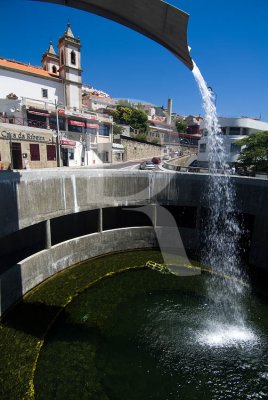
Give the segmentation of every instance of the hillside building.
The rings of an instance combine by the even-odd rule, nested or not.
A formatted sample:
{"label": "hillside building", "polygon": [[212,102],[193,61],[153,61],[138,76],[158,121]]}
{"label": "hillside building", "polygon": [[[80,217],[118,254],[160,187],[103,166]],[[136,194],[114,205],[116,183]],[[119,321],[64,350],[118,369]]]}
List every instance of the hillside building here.
{"label": "hillside building", "polygon": [[[223,140],[223,144],[227,155],[227,162],[231,165],[238,160],[239,154],[240,156],[241,149],[236,143],[237,140],[242,138],[254,132],[263,131],[268,131],[268,123],[260,120],[247,117],[218,117],[219,124],[221,128]],[[207,133],[205,129],[205,121],[202,121],[200,127],[202,134],[198,147],[198,165],[202,167],[208,167],[208,156]]]}
{"label": "hillside building", "polygon": [[[112,161],[112,128],[113,120],[111,116],[90,109],[90,105],[83,102],[83,90],[81,60],[81,46],[80,39],[74,36],[69,23],[67,29],[57,42],[58,53],[56,52],[51,41],[47,50],[42,57],[42,66],[38,67],[8,59],[0,58],[0,160],[2,168],[25,168],[25,164],[31,168],[49,167],[59,165],[67,166],[95,164]],[[42,149],[44,144],[51,146],[50,155],[45,157],[47,150]],[[29,132],[32,128],[32,140]]]}

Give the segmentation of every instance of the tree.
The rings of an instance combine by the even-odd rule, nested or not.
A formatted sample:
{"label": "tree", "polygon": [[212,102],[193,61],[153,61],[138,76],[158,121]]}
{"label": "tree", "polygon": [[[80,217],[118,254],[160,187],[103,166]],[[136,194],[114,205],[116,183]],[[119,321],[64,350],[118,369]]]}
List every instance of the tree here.
{"label": "tree", "polygon": [[114,124],[116,125],[113,125],[113,135],[120,135],[122,134],[124,129],[123,128],[122,126],[118,125]]}
{"label": "tree", "polygon": [[132,108],[125,106],[118,106],[116,110],[112,113],[114,121],[119,124],[121,124],[130,125],[130,121],[131,113]]}
{"label": "tree", "polygon": [[260,132],[255,132],[242,139],[236,141],[235,144],[239,146],[246,146],[242,150],[240,155],[238,159],[241,166],[246,168],[251,167],[257,170],[262,171],[268,171],[268,131],[262,131]]}
{"label": "tree", "polygon": [[183,118],[178,118],[176,121],[176,128],[178,132],[178,133],[185,132],[186,132],[187,128],[187,124],[184,120]]}
{"label": "tree", "polygon": [[129,100],[125,99],[121,99],[117,101],[117,104],[120,106],[128,107],[131,108],[132,106],[132,104]]}
{"label": "tree", "polygon": [[146,142],[148,142],[148,138],[146,134],[144,133],[141,133],[137,134],[131,137],[135,138],[134,139]]}
{"label": "tree", "polygon": [[147,132],[148,128],[148,122],[147,124],[148,119],[147,115],[142,111],[136,109],[132,107],[120,106],[118,106],[116,110],[116,111],[113,112],[113,117],[115,122],[119,124],[121,124],[130,125],[132,128],[140,130],[142,132]]}

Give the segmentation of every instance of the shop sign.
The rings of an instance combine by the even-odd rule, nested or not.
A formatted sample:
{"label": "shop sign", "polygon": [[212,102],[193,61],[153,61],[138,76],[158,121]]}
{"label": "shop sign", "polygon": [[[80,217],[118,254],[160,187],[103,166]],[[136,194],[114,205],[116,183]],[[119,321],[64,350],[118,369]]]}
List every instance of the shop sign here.
{"label": "shop sign", "polygon": [[86,119],[93,120],[97,120],[98,119],[96,115],[86,115]]}
{"label": "shop sign", "polygon": [[69,125],[76,126],[84,127],[85,125],[85,123],[81,121],[71,120],[68,121]]}
{"label": "shop sign", "polygon": [[22,133],[24,132],[17,133],[5,131],[1,131],[0,133],[0,137],[4,139],[13,140],[19,140],[34,141],[43,142],[47,141],[45,137],[43,136],[35,135],[31,133]]}
{"label": "shop sign", "polygon": [[68,111],[69,110],[65,110],[65,115],[69,116],[73,116],[81,118],[85,118],[85,115],[80,113]]}
{"label": "shop sign", "polygon": [[31,110],[27,110],[28,113],[41,116],[46,117],[48,117],[50,114],[48,112],[36,111]]}
{"label": "shop sign", "polygon": [[86,127],[89,128],[94,128],[98,129],[99,128],[99,124],[87,123],[86,122]]}
{"label": "shop sign", "polygon": [[76,112],[72,112],[67,110],[63,110],[63,113],[67,116],[71,116],[80,118],[84,119],[95,120],[97,119],[97,116],[92,114],[86,114],[88,113],[83,114]]}
{"label": "shop sign", "polygon": [[76,146],[76,142],[71,140],[66,139],[62,139],[61,141],[60,139],[60,144],[62,145],[75,147]]}

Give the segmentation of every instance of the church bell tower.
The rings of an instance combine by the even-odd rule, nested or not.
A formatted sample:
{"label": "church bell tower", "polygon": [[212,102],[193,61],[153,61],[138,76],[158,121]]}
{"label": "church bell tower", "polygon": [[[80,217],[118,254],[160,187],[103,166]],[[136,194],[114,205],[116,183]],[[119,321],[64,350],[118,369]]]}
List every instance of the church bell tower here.
{"label": "church bell tower", "polygon": [[59,62],[59,58],[55,51],[53,47],[52,42],[50,42],[50,45],[47,51],[43,54],[42,59],[42,63],[43,69],[49,72],[54,74],[58,74]]}
{"label": "church bell tower", "polygon": [[82,95],[81,91],[82,85],[82,81],[81,77],[82,73],[81,64],[81,51],[80,53],[81,46],[79,38],[75,38],[73,34],[69,23],[68,23],[66,32],[64,34],[59,40],[58,44],[59,54],[59,77],[63,80],[65,89],[65,106],[70,109],[74,111],[81,111],[82,107]]}

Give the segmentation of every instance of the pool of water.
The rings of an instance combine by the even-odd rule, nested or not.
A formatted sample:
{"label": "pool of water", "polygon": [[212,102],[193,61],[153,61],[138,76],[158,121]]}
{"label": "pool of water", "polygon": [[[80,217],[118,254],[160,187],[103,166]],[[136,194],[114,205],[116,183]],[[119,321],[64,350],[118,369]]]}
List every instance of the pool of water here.
{"label": "pool of water", "polygon": [[[4,382],[1,399],[11,399],[34,398],[38,400],[77,399],[106,400],[170,400],[181,399],[186,400],[268,399],[268,302],[253,295],[250,289],[245,290],[243,298],[244,321],[235,321],[232,315],[223,320],[207,296],[208,273],[194,276],[176,276],[172,274],[165,274],[143,267],[148,259],[162,261],[159,253],[141,251],[105,257],[77,266],[51,279],[34,291],[10,316],[1,330],[2,354],[14,368],[10,377],[8,369],[2,376],[10,380],[10,385]],[[228,279],[220,278],[223,284],[228,284]],[[139,268],[127,269],[133,265]],[[6,337],[6,346],[2,343]]]}
{"label": "pool of water", "polygon": [[230,322],[211,319],[213,304],[208,303],[205,291],[206,275],[191,277],[165,277],[162,283],[163,277],[156,271],[138,270],[111,278],[99,285],[84,292],[67,308],[50,333],[40,355],[35,380],[37,399],[56,399],[89,398],[117,400],[159,399],[207,399],[223,400],[230,399],[268,399],[268,307],[248,293],[243,300],[247,313],[243,326],[238,320],[237,325],[231,317]]}

